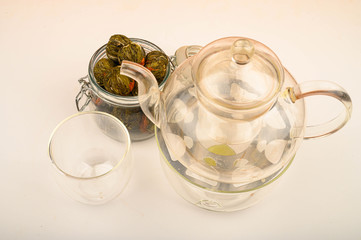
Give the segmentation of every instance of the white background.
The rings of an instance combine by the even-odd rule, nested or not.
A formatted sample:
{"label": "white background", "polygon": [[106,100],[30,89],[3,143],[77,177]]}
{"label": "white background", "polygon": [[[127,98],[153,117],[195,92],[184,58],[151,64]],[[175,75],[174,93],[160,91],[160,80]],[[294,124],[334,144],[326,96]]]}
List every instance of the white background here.
{"label": "white background", "polygon": [[[211,1],[185,0],[180,2],[151,0],[139,1],[39,1],[1,0],[0,5],[0,69],[1,97],[0,140],[0,239],[255,239],[361,239],[361,156],[360,152],[361,126],[361,1],[351,0],[327,1],[310,0],[296,1]],[[294,76],[298,82],[310,80],[329,80],[342,85],[351,95],[354,106],[352,119],[342,130],[329,137],[303,142],[291,167],[279,181],[279,185],[266,200],[247,210],[231,213],[217,213],[204,210],[190,204],[177,195],[168,183],[160,167],[158,151],[154,138],[134,145],[135,168],[131,181],[121,196],[103,206],[87,206],[71,200],[58,188],[51,175],[51,166],[47,151],[48,139],[54,127],[63,119],[77,112],[74,99],[79,89],[78,78],[86,75],[89,61],[93,53],[115,33],[146,39],[158,45],[170,56],[179,46],[194,44],[204,45],[218,38],[229,36],[245,36],[261,41],[275,51],[283,64]],[[322,117],[339,109],[321,100],[312,102],[313,113]]]}

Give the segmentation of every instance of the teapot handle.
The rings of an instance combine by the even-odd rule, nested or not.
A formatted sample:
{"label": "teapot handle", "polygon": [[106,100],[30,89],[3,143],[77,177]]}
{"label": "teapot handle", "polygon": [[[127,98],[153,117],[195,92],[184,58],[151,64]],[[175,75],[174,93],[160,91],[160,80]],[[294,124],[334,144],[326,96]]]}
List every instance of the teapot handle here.
{"label": "teapot handle", "polygon": [[332,97],[338,100],[342,103],[344,107],[343,111],[334,118],[326,122],[320,124],[314,125],[308,125],[306,126],[304,139],[308,139],[315,138],[332,134],[340,129],[347,123],[351,116],[352,110],[352,104],[351,99],[348,93],[342,87],[335,83],[327,81],[307,81],[301,83],[295,88],[290,92],[290,97],[293,102],[306,97],[311,96],[320,95],[324,95]]}

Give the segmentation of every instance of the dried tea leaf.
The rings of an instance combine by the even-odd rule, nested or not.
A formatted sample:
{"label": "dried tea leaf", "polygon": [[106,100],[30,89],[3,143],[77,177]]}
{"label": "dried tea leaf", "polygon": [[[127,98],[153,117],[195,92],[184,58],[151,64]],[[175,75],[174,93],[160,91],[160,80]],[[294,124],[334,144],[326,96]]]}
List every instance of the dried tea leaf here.
{"label": "dried tea leaf", "polygon": [[126,60],[134,62],[139,64],[144,65],[145,57],[145,52],[143,48],[143,47],[136,43],[130,43],[125,46],[122,47],[118,53],[118,62],[120,63],[124,60]]}
{"label": "dried tea leaf", "polygon": [[106,53],[108,58],[116,62],[118,62],[118,53],[121,49],[122,47],[131,43],[131,40],[125,36],[123,35],[118,34],[116,35],[111,36],[107,44],[106,49]]}
{"label": "dried tea leaf", "polygon": [[94,75],[99,86],[104,87],[104,82],[107,76],[111,70],[116,64],[111,60],[107,58],[101,58],[96,64],[93,71],[94,73]]}
{"label": "dried tea leaf", "polygon": [[123,122],[125,126],[126,126],[130,133],[136,134],[153,133],[154,131],[154,125],[150,121],[144,114],[140,108],[140,107],[133,108],[115,107],[114,107],[111,112],[112,116],[113,115]]}
{"label": "dried tea leaf", "polygon": [[140,122],[143,114],[140,109],[134,108],[128,108],[118,107],[114,107],[111,113],[113,115],[122,121],[129,131],[131,131],[138,130],[140,127]]}
{"label": "dried tea leaf", "polygon": [[107,91],[111,93],[123,96],[131,96],[131,90],[133,90],[135,82],[134,80],[126,76],[120,74],[120,69],[121,65],[113,67],[107,76],[105,81],[104,82],[104,86]]}
{"label": "dried tea leaf", "polygon": [[152,51],[147,54],[145,62],[145,67],[149,69],[153,74],[159,83],[162,82],[165,76],[168,64],[168,57],[163,53],[159,51]]}

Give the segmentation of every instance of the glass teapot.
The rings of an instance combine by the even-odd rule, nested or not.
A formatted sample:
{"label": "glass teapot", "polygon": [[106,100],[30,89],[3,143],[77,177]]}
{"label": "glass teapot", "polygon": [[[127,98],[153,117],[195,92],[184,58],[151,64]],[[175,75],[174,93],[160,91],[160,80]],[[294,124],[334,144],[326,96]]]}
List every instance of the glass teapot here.
{"label": "glass teapot", "polygon": [[[156,80],[149,70],[135,63],[123,61],[120,73],[137,80],[139,86],[139,102],[144,113],[160,129],[167,147],[173,159],[177,159],[187,168],[203,177],[219,182],[245,184],[264,179],[281,169],[291,161],[304,138],[315,138],[333,133],[343,127],[350,117],[352,108],[350,96],[343,88],[334,83],[325,81],[311,81],[298,84],[290,74],[281,64],[276,55],[267,47],[258,41],[241,37],[229,37],[214,41],[199,50],[195,47],[182,47],[175,53],[179,64],[165,85],[163,91],[159,90]],[[313,95],[326,95],[337,99],[344,105],[343,111],[335,118],[322,124],[311,126],[306,125],[304,98]]]}

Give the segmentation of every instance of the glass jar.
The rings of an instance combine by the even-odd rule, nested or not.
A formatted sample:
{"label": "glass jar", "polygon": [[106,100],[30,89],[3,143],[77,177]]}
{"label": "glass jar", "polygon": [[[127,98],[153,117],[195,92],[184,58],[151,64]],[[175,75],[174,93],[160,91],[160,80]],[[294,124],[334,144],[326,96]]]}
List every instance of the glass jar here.
{"label": "glass jar", "polygon": [[[87,107],[92,111],[100,111],[110,113],[122,121],[129,131],[131,140],[134,141],[139,141],[151,138],[154,134],[154,125],[144,114],[140,107],[137,96],[122,96],[110,93],[98,85],[93,72],[96,63],[101,59],[106,57],[106,44],[105,44],[95,52],[90,60],[87,76],[83,77],[78,80],[82,87],[76,97],[76,106],[79,111],[84,111]],[[143,47],[146,54],[152,51],[158,51],[165,53],[161,48],[150,42],[142,39],[134,38],[130,38],[131,41],[137,43]],[[170,59],[169,61],[166,74],[163,80],[159,85],[160,91],[173,70],[173,67]]]}

